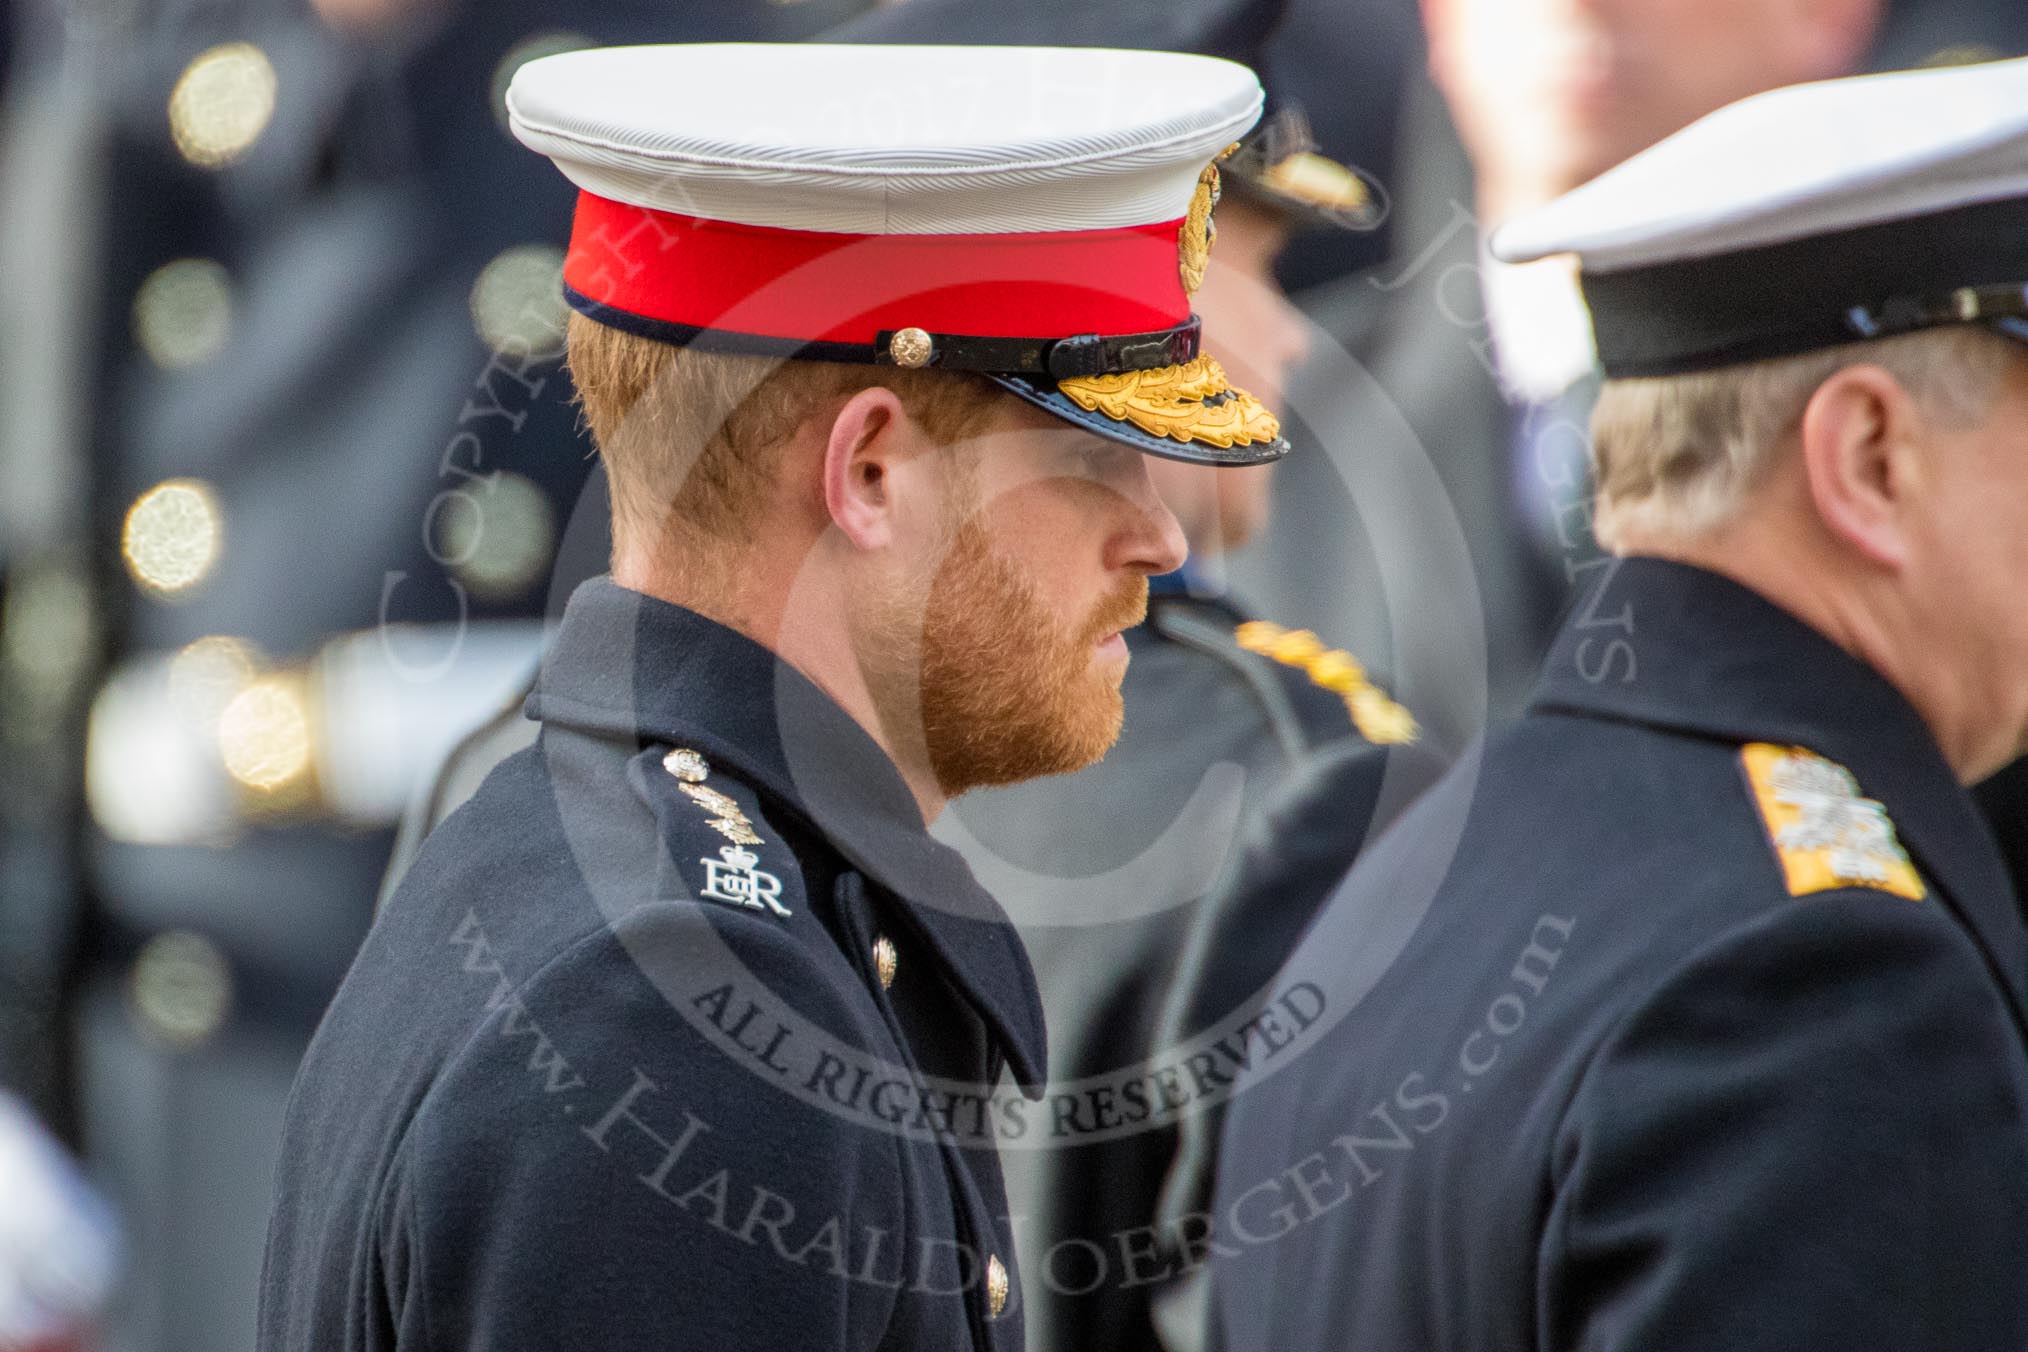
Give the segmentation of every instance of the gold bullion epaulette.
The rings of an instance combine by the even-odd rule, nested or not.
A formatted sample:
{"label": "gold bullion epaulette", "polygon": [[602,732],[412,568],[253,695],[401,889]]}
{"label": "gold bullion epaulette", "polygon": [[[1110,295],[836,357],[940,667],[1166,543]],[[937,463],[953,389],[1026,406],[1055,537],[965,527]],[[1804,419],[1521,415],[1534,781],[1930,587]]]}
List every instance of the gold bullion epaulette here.
{"label": "gold bullion epaulette", "polygon": [[1251,621],[1238,625],[1233,634],[1240,647],[1304,671],[1313,683],[1342,697],[1358,732],[1375,745],[1407,744],[1416,741],[1420,730],[1413,715],[1368,679],[1364,666],[1346,651],[1326,648],[1316,634],[1307,630],[1290,630],[1266,621]]}
{"label": "gold bullion epaulette", "polygon": [[1924,884],[1897,838],[1894,827],[1882,803],[1862,796],[1855,778],[1847,769],[1802,747],[1757,743],[1743,746],[1740,759],[1791,896],[1849,887],[1873,888],[1916,901],[1927,895]]}

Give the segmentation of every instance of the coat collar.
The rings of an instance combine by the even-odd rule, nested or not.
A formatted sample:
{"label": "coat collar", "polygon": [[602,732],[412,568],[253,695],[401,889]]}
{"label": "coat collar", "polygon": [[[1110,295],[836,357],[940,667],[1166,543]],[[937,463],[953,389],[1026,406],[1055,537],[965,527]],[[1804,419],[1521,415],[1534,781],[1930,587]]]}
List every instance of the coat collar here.
{"label": "coat collar", "polygon": [[1745,586],[1706,570],[1648,557],[1611,560],[1575,601],[1530,708],[1623,720],[1739,743],[1759,741],[1802,746],[1848,768],[1865,794],[1884,804],[1903,842],[1983,946],[2013,997],[2018,1017],[2028,1021],[2028,941],[2008,877],[1989,829],[1916,710],[1883,676],[1808,625]]}
{"label": "coat collar", "polygon": [[1026,952],[1005,912],[979,885],[961,856],[929,837],[915,799],[891,760],[856,721],[794,667],[746,636],[690,610],[632,591],[600,576],[580,585],[569,601],[527,709],[530,718],[607,735],[694,746],[809,823],[853,866],[896,896],[951,978],[989,1024],[1023,1086],[1043,1083],[1046,1049],[1040,1000]]}

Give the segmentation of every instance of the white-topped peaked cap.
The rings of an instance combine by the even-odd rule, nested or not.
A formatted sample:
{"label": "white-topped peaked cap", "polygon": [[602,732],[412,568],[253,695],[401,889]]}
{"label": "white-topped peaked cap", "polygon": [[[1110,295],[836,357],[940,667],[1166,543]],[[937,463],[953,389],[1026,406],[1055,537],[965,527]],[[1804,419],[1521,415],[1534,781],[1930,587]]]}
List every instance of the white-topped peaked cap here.
{"label": "white-topped peaked cap", "polygon": [[550,158],[581,189],[564,279],[570,304],[597,321],[662,341],[732,352],[971,371],[1098,433],[1173,457],[1230,464],[1267,461],[1287,452],[1273,417],[1202,354],[1190,297],[1201,280],[1218,188],[1214,164],[1259,118],[1263,95],[1252,71],[1229,61],[1187,54],[1099,49],[788,44],[695,44],[582,50],[539,59],[519,68],[506,95],[514,135]]}
{"label": "white-topped peaked cap", "polygon": [[879,234],[1029,232],[1143,224],[1182,217],[1201,168],[1258,121],[1263,95],[1254,72],[1232,62],[1179,54],[1099,49],[899,47],[804,44],[697,44],[583,50],[542,58],[519,68],[506,95],[511,127],[521,142],[548,156],[581,189],[629,204],[754,225]]}
{"label": "white-topped peaked cap", "polygon": [[2012,330],[2028,311],[2020,290],[2028,281],[2028,59],[1830,80],[1776,90],[1722,108],[1577,189],[1500,227],[1490,243],[1496,257],[1518,263],[1563,253],[1576,254],[1608,375],[1661,374],[1791,353],[1944,323],[1981,321]]}

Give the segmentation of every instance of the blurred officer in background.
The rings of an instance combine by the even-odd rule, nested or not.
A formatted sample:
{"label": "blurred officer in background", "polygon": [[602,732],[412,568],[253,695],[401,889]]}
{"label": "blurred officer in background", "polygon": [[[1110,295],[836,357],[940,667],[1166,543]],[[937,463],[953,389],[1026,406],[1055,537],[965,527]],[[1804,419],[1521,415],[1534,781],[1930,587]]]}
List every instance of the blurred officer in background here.
{"label": "blurred officer in background", "polygon": [[[1590,156],[1594,173],[1648,143],[1642,138],[1711,108],[1710,98],[1823,76],[2028,54],[2028,8],[2007,0],[1805,0],[1729,5],[1533,0],[1479,7],[1470,0],[1427,0],[1430,82],[1411,69],[1424,58],[1413,0],[1393,0],[1414,31],[1405,39],[1386,21],[1371,24],[1408,78],[1385,124],[1399,127],[1400,146],[1383,159],[1394,204],[1388,232],[1392,262],[1333,281],[1306,269],[1303,310],[1355,357],[1386,397],[1332,374],[1310,387],[1299,376],[1293,399],[1325,441],[1429,456],[1472,542],[1484,618],[1466,615],[1437,579],[1405,569],[1402,605],[1444,624],[1418,637],[1425,654],[1397,651],[1398,636],[1369,600],[1383,545],[1362,520],[1347,521],[1344,492],[1328,464],[1298,458],[1277,479],[1283,532],[1237,567],[1238,581],[1264,604],[1327,624],[1356,650],[1389,665],[1432,733],[1458,743],[1482,722],[1475,683],[1459,684],[1468,665],[1489,666],[1492,714],[1517,710],[1573,584],[1599,557],[1583,530],[1588,405],[1595,388],[1581,311],[1562,263],[1516,269],[1486,257],[1480,240],[1499,220],[1476,180],[1498,180],[1500,199],[1544,201],[1580,181],[1558,157]],[[1333,46],[1312,38],[1301,51],[1275,50],[1296,89],[1317,89],[1316,65],[1333,67]],[[1857,44],[1828,68],[1807,57]]]}
{"label": "blurred officer in background", "polygon": [[[1882,0],[1599,0],[1422,0],[1430,72],[1442,100],[1412,94],[1395,192],[1394,259],[1373,273],[1346,278],[1303,297],[1307,313],[1348,348],[1386,397],[1357,385],[1295,391],[1320,434],[1383,456],[1421,454],[1433,465],[1470,544],[1484,638],[1460,600],[1406,570],[1389,603],[1447,636],[1432,653],[1428,685],[1413,684],[1418,714],[1440,739],[1462,746],[1484,721],[1518,711],[1575,580],[1600,558],[1585,528],[1587,416],[1597,383],[1584,310],[1566,262],[1514,266],[1486,258],[1481,238],[1509,214],[1549,201],[1715,107],[1759,90],[1858,70],[1874,31]],[[1340,600],[1377,594],[1381,569],[1370,529],[1343,512],[1343,494],[1312,466],[1293,466],[1284,501],[1292,538],[1276,556],[1276,597],[1300,597],[1307,613],[1333,614],[1359,651],[1390,655],[1389,613]]]}
{"label": "blurred officer in background", "polygon": [[1342,1011],[1281,1074],[1241,1088],[1227,1128],[1218,1199],[1217,1302],[1228,1347],[2000,1348],[2028,1344],[2028,1041],[2028,933],[1991,838],[1964,788],[2028,747],[2028,302],[2028,61],[1819,83],[1734,104],[1494,236],[1504,258],[1576,254],[1606,380],[1597,412],[1598,537],[1616,552],[1573,608],[1527,715],[1488,741],[1476,771],[1446,778],[1354,872],[1281,976]]}
{"label": "blurred officer in background", "polygon": [[[1272,74],[1277,99],[1302,111],[1320,145],[1328,147],[1332,158],[1357,167],[1364,177],[1390,189],[1400,175],[1396,157],[1404,148],[1400,121],[1404,90],[1415,75],[1423,46],[1415,0],[1287,0],[1282,18],[1260,49],[1260,68]],[[1392,252],[1392,216],[1389,212],[1369,232],[1309,231],[1295,234],[1276,261],[1275,274],[1291,294],[1385,262]]]}
{"label": "blurred officer in background", "polygon": [[528,55],[598,40],[800,37],[861,8],[847,0],[593,3],[569,12],[526,0],[320,0],[320,4],[65,0],[30,6],[8,112],[1,315],[15,342],[0,375],[0,565],[5,571],[0,780],[5,816],[0,992],[21,975],[19,1001],[1,1001],[9,1064],[59,1122],[75,1094],[77,1141],[131,1221],[133,1269],[113,1330],[123,1346],[242,1347],[250,1343],[261,1236],[287,1083],[311,1028],[365,930],[393,825],[419,768],[531,667],[551,578],[603,567],[603,523],[585,559],[557,556],[585,482],[587,449],[561,368],[560,238],[571,206],[569,188],[507,137],[499,93]]}
{"label": "blurred officer in background", "polygon": [[[1373,457],[1426,450],[1470,539],[1478,578],[1491,715],[1517,710],[1574,586],[1601,558],[1587,531],[1589,408],[1598,386],[1583,309],[1563,260],[1515,267],[1488,257],[1480,240],[1505,214],[1549,199],[1732,95],[1851,71],[1966,63],[2028,53],[2028,6],[2007,0],[1809,0],[1740,4],[1423,0],[1432,87],[1410,77],[1401,104],[1368,124],[1399,129],[1400,148],[1370,163],[1390,165],[1392,263],[1306,292],[1298,300],[1321,328],[1351,351],[1379,386],[1296,383],[1295,401],[1326,442],[1363,447]],[[1459,745],[1480,722],[1479,684],[1462,676],[1481,662],[1470,631],[1478,624],[1428,569],[1386,569],[1374,556],[1382,550],[1321,457],[1298,458],[1278,474],[1280,531],[1234,571],[1249,593],[1343,636],[1362,656],[1390,665],[1432,734]],[[2015,865],[2017,885],[2028,878],[2028,765],[2014,766],[1977,791]],[[1303,22],[1301,1],[1274,52],[1291,88],[1319,89],[1319,66],[1336,78],[1342,59],[1310,20],[1301,48],[1285,40]],[[1423,56],[1368,4],[1355,24],[1389,47],[1402,76]],[[1389,598],[1418,621],[1417,652],[1400,651],[1389,611],[1371,604],[1381,575],[1400,577]],[[1393,7],[1412,18],[1416,0],[1396,0]]]}
{"label": "blurred officer in background", "polygon": [[[1491,716],[1516,712],[1576,583],[1604,558],[1589,535],[1589,412],[1598,384],[1586,313],[1566,259],[1513,266],[1486,255],[1482,237],[1508,216],[1550,200],[1725,101],[1767,88],[1870,69],[1966,63],[2028,53],[2028,7],[2006,0],[1740,0],[1724,3],[1527,0],[1422,0],[1433,90],[1409,96],[1394,188],[1393,263],[1306,294],[1305,311],[1356,356],[1390,398],[1359,386],[1297,387],[1299,405],[1324,437],[1383,457],[1405,435],[1426,451],[1471,542],[1479,590]],[[1237,571],[1241,584],[1344,635],[1364,657],[1395,663],[1433,735],[1459,746],[1479,723],[1480,682],[1465,675],[1477,664],[1456,597],[1441,593],[1430,570],[1381,568],[1367,527],[1347,513],[1328,466],[1316,457],[1294,461],[1281,476],[1283,531]],[[2028,861],[2028,764],[2006,769],[1977,794],[2013,859]],[[1422,624],[1414,664],[1394,653],[1390,611],[1372,604],[1381,576],[1401,578],[1388,600]],[[1259,860],[1287,889],[1289,861]]]}
{"label": "blurred officer in background", "polygon": [[[1226,557],[1267,529],[1271,468],[1230,471],[1157,460],[1150,473],[1191,544],[1186,567],[1152,582],[1148,624],[1130,634],[1123,739],[1104,761],[1080,773],[966,796],[937,827],[1017,922],[1034,964],[1052,1039],[1050,1107],[1005,1147],[1009,1198],[1028,1275],[1030,1346],[1057,1351],[1157,1346],[1150,1298],[1188,1273],[1190,1235],[1154,1226],[1157,1193],[1176,1149],[1177,1126],[1217,1096],[1225,1061],[1190,1063],[1180,1047],[1157,1037],[1164,1002],[1183,971],[1236,960],[1259,978],[1217,1015],[1244,1023],[1244,1001],[1284,958],[1301,914],[1279,941],[1273,923],[1229,949],[1204,903],[1283,785],[1321,756],[1341,765],[1332,815],[1311,839],[1336,879],[1380,822],[1434,777],[1440,759],[1416,746],[1417,724],[1356,658],[1315,636],[1258,620],[1226,587]],[[1307,326],[1275,281],[1274,264],[1292,235],[1308,230],[1351,242],[1378,224],[1382,209],[1375,186],[1318,150],[1299,108],[1274,105],[1266,119],[1219,167],[1216,244],[1193,304],[1206,323],[1208,347],[1235,376],[1276,406],[1308,343]],[[856,40],[919,43],[1066,43],[1187,50],[1259,65],[1282,14],[1281,0],[1109,5],[912,0],[846,24],[835,36]]]}
{"label": "blurred officer in background", "polygon": [[1033,1095],[1043,1082],[1042,1011],[1018,937],[957,855],[927,835],[949,800],[971,789],[1082,769],[1119,736],[1127,630],[1146,612],[1147,578],[1181,566],[1185,538],[1154,490],[1144,454],[1242,470],[1285,454],[1275,417],[1202,352],[1189,298],[1208,261],[1219,156],[1259,118],[1261,89],[1245,67],[1182,54],[1051,49],[708,45],[574,52],[527,64],[508,91],[516,136],[552,157],[581,190],[564,277],[574,310],[568,355],[613,488],[614,571],[573,593],[529,707],[543,729],[430,837],[381,916],[313,1042],[292,1099],[262,1297],[267,1346],[469,1346],[1022,1348],[1022,1320],[996,1142],[1041,1108],[995,1090],[1003,1072]]}

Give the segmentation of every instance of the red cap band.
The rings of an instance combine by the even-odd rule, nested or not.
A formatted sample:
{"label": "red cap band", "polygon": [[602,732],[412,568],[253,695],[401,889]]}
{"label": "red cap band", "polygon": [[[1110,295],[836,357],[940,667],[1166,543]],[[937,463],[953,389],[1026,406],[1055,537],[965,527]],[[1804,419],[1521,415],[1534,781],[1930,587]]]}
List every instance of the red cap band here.
{"label": "red cap band", "polygon": [[1081,334],[1136,335],[1186,322],[1191,308],[1178,271],[1180,220],[1133,227],[1083,231],[958,235],[863,235],[750,226],[637,207],[580,192],[564,274],[565,284],[588,299],[642,318],[692,327],[807,341],[873,344],[878,333],[906,328],[987,337],[1052,339]]}

